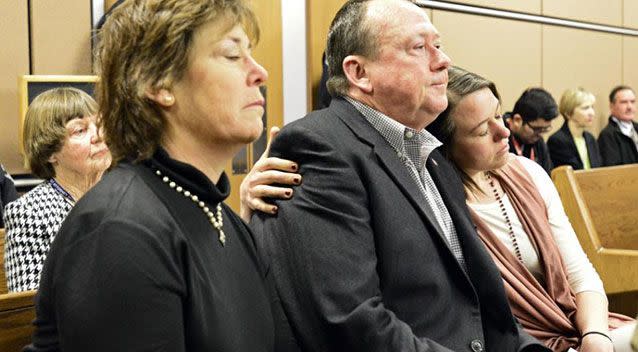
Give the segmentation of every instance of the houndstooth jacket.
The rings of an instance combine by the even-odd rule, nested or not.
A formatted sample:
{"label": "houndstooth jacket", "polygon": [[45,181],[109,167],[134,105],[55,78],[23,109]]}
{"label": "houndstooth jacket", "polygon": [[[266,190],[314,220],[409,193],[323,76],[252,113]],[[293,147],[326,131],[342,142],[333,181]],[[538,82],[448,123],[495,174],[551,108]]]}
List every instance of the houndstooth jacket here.
{"label": "houndstooth jacket", "polygon": [[23,196],[5,206],[4,220],[6,231],[4,262],[8,288],[9,292],[17,292],[37,289],[42,268],[51,244],[63,221],[74,205],[53,188],[49,182],[44,182]]}

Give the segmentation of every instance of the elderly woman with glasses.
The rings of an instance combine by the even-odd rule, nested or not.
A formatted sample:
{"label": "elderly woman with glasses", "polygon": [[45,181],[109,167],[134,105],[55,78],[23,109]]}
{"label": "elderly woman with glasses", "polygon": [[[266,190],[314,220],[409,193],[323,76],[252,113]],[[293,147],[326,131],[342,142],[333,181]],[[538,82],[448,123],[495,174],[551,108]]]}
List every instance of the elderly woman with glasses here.
{"label": "elderly woman with glasses", "polygon": [[4,216],[6,231],[4,262],[9,293],[37,289],[42,268],[50,247],[64,219],[76,203],[100,178],[111,162],[111,155],[96,126],[97,105],[89,95],[75,88],[65,87],[46,91],[36,97],[30,105],[25,118],[23,133],[23,147],[26,159],[26,166],[30,168],[32,174],[46,180],[31,191],[6,206]]}
{"label": "elderly woman with glasses", "polygon": [[264,101],[259,88],[267,80],[267,72],[252,58],[251,49],[257,41],[259,32],[254,13],[243,0],[126,0],[111,13],[100,33],[97,95],[105,137],[112,150],[114,166],[71,212],[54,243],[43,272],[36,307],[36,330],[30,351],[272,351],[274,341],[273,321],[266,289],[266,272],[255,249],[254,238],[245,223],[223,202],[229,194],[229,180],[222,169],[244,145],[261,136]]}

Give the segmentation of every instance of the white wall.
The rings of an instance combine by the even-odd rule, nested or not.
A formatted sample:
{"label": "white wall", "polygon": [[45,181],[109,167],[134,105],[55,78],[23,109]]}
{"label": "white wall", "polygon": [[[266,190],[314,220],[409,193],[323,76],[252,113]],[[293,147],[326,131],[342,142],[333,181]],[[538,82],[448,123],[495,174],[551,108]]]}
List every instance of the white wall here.
{"label": "white wall", "polygon": [[306,115],[308,104],[306,54],[306,1],[302,0],[282,0],[282,30],[283,64],[283,102],[284,124],[289,123]]}

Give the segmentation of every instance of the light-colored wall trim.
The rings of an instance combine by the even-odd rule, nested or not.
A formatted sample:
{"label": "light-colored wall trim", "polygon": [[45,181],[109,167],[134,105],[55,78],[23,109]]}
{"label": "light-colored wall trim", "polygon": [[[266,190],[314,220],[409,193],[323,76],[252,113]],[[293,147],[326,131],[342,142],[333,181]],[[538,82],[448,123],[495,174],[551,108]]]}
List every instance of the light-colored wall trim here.
{"label": "light-colored wall trim", "polygon": [[96,23],[99,21],[102,16],[104,12],[104,0],[92,0],[92,27],[94,28]]}
{"label": "light-colored wall trim", "polygon": [[307,83],[307,65],[305,57],[306,49],[306,2],[298,0],[282,0],[282,12],[283,70],[283,110],[284,116],[283,120],[284,124],[289,123],[302,117],[307,113],[308,100]]}
{"label": "light-colored wall trim", "polygon": [[617,34],[632,36],[638,36],[638,30],[621,27],[612,26],[557,18],[510,11],[493,9],[467,5],[464,5],[433,0],[417,0],[417,3],[421,6],[434,9],[493,17],[552,25],[573,28],[603,32]]}

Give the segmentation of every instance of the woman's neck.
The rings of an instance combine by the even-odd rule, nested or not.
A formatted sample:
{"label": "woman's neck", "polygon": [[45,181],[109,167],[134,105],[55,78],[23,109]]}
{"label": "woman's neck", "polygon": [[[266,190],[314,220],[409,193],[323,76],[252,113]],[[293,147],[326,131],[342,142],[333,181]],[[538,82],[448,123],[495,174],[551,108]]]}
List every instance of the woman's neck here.
{"label": "woman's neck", "polygon": [[191,165],[206,175],[211,182],[217,183],[227,163],[239,150],[241,146],[234,148],[217,145],[209,147],[201,145],[193,140],[184,139],[180,139],[180,143],[175,143],[175,140],[167,138],[163,141],[162,146],[171,158]]}
{"label": "woman's neck", "polygon": [[89,175],[81,175],[70,171],[62,170],[56,170],[55,180],[65,191],[69,193],[74,200],[77,201],[100,180],[103,172],[94,173]]}
{"label": "woman's neck", "polygon": [[574,120],[568,120],[568,127],[573,137],[579,138],[583,136],[584,128],[584,127],[577,125],[578,124],[572,121]]}
{"label": "woman's neck", "polygon": [[466,173],[473,184],[465,181],[465,185],[466,201],[469,203],[489,203],[494,201],[493,194],[489,183],[488,172],[484,171],[479,171],[475,172]]}

